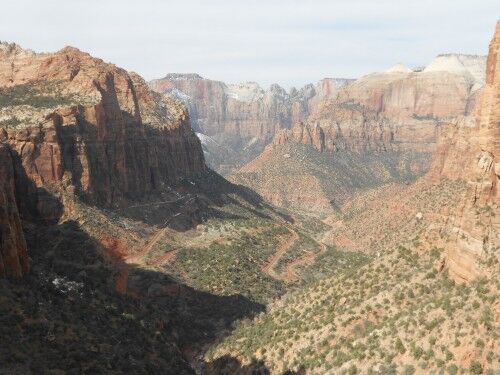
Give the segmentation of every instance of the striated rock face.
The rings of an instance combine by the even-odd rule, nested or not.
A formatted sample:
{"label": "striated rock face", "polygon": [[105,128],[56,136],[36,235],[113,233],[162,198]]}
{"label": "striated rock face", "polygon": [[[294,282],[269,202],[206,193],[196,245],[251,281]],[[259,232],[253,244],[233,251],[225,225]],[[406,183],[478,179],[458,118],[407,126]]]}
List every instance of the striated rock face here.
{"label": "striated rock face", "polygon": [[14,169],[14,163],[8,146],[0,143],[0,277],[4,276],[17,278],[22,276],[28,272],[29,268],[29,261],[26,244],[23,233],[18,209],[16,199],[16,183]]}
{"label": "striated rock face", "polygon": [[500,199],[498,189],[500,174],[500,163],[498,159],[500,152],[500,41],[500,21],[496,27],[496,31],[490,45],[486,69],[486,84],[476,110],[476,122],[471,126],[450,126],[444,130],[433,165],[428,177],[433,180],[443,177],[454,180],[465,180],[468,185],[467,191],[455,214],[449,219],[448,230],[453,233],[451,242],[447,247],[447,255],[446,262],[452,276],[458,280],[467,281],[493,270],[497,266],[500,259],[500,226],[499,209]]}
{"label": "striated rock face", "polygon": [[71,216],[77,197],[90,204],[109,208],[125,206],[134,200],[145,199],[162,191],[183,179],[197,176],[205,172],[206,168],[200,142],[191,129],[187,111],[183,103],[151,91],[142,78],[68,46],[59,52],[39,54],[24,50],[14,44],[0,43],[0,175],[0,275],[16,277],[23,275],[28,269],[28,260],[20,221],[54,223],[65,213]]}
{"label": "striated rock face", "polygon": [[[335,151],[344,149],[356,152],[407,151],[431,154],[435,150],[439,132],[443,124],[471,125],[474,121],[473,114],[477,97],[485,82],[484,75],[486,57],[455,54],[439,55],[426,67],[413,71],[401,64],[397,64],[384,72],[371,74],[356,80],[328,78],[322,80],[316,85],[309,84],[298,90],[294,88],[287,92],[277,85],[272,85],[269,90],[264,90],[255,83],[228,85],[222,82],[204,79],[196,74],[169,74],[164,78],[148,83],[153,89],[184,101],[189,109],[196,131],[212,138],[217,142],[218,147],[205,150],[211,166],[221,172],[231,172],[255,157],[277,136],[278,143],[300,137],[296,141],[304,143],[301,134],[305,124],[306,132],[315,131],[318,137],[311,142],[321,150]],[[415,166],[423,173],[429,169],[430,157],[423,165]],[[226,166],[222,159],[229,159],[223,155],[232,155]]]}
{"label": "striated rock face", "polygon": [[[227,162],[229,172],[238,165],[248,161],[262,151],[263,147],[270,142],[279,130],[289,128],[294,124],[307,118],[313,107],[323,99],[331,97],[337,93],[339,89],[353,81],[345,79],[324,79],[316,86],[309,84],[299,90],[292,88],[289,93],[277,84],[272,84],[268,90],[262,89],[257,83],[251,82],[239,84],[228,85],[222,82],[205,79],[196,74],[168,74],[165,78],[152,81],[148,84],[154,90],[182,100],[186,103],[195,129],[199,133],[213,138],[221,147],[227,150],[222,154],[233,154],[232,161]],[[224,163],[217,156],[213,158],[208,157],[212,167],[221,172],[225,172]],[[206,149],[208,154],[220,154],[220,149]]]}
{"label": "striated rock face", "polygon": [[411,150],[423,152],[433,152],[437,140],[438,130],[442,123],[470,123],[474,120],[471,116],[478,90],[482,84],[482,78],[477,76],[476,70],[484,66],[484,59],[477,57],[475,75],[471,74],[469,70],[441,71],[434,70],[419,72],[412,72],[396,66],[383,73],[372,74],[361,78],[340,90],[334,98],[327,99],[318,104],[307,121],[310,128],[321,127],[325,138],[323,147],[332,150],[346,148],[357,151]]}
{"label": "striated rock face", "polygon": [[251,82],[228,85],[222,82],[205,79],[195,74],[168,74],[165,78],[151,81],[148,85],[156,91],[179,97],[187,102],[195,129],[209,136],[215,136],[222,133],[243,138],[250,138],[255,137],[264,142],[271,140],[278,129],[290,127],[295,121],[303,120],[308,114],[307,100],[316,94],[315,88],[311,85],[300,90],[292,89],[290,94],[278,85],[274,84],[267,90],[262,89],[257,83]]}
{"label": "striated rock face", "polygon": [[[318,94],[309,101],[311,113],[307,120],[298,122],[291,129],[280,129],[273,140],[260,155],[231,176],[234,181],[251,186],[262,195],[276,204],[290,206],[304,210],[327,214],[352,197],[354,193],[390,182],[409,182],[426,173],[429,169],[439,136],[449,127],[468,128],[475,124],[474,107],[485,78],[476,72],[485,65],[485,58],[459,55],[451,55],[445,58],[439,57],[425,69],[414,72],[399,64],[385,72],[368,75],[349,84],[329,89],[331,82],[321,82],[323,95]],[[293,171],[283,171],[289,160],[295,160]],[[311,180],[320,188],[313,191]],[[317,164],[309,161],[314,153]],[[456,64],[447,63],[446,59],[452,59]],[[314,149],[319,155],[306,149]]]}
{"label": "striated rock face", "polygon": [[8,142],[19,156],[27,175],[39,187],[56,187],[69,183],[77,193],[90,202],[106,206],[119,206],[131,199],[142,198],[181,178],[197,174],[205,170],[204,160],[199,140],[191,130],[187,111],[182,103],[152,92],[140,77],[68,46],[57,53],[38,54],[22,50],[18,46],[4,43],[0,49],[0,89],[5,98],[0,104],[0,140]]}
{"label": "striated rock face", "polygon": [[473,75],[467,70],[431,70],[425,69],[421,72],[410,72],[394,69],[381,73],[371,74],[361,78],[340,93],[338,101],[357,104],[386,117],[396,120],[411,118],[420,118],[424,117],[436,119],[446,119],[468,114],[473,107],[475,95],[473,95],[484,83],[484,76],[485,58],[478,58],[476,70],[482,70],[483,74],[479,77]]}

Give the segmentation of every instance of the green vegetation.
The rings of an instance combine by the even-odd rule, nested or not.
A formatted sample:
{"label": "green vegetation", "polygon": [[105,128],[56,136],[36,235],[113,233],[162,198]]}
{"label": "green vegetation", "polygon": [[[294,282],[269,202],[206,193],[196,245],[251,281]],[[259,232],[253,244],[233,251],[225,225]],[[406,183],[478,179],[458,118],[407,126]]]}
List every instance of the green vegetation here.
{"label": "green vegetation", "polygon": [[0,120],[0,127],[15,127],[21,124],[21,120],[14,116],[15,117],[7,118],[9,119]]}
{"label": "green vegetation", "polygon": [[6,107],[24,105],[28,105],[37,108],[53,108],[53,107],[69,105],[73,103],[74,99],[71,95],[63,95],[56,83],[38,82],[17,85],[12,87],[4,87],[0,88],[0,109]]}
{"label": "green vegetation", "polygon": [[310,237],[301,232],[298,232],[299,239],[295,242],[292,246],[279,260],[275,268],[279,273],[283,272],[286,265],[295,259],[308,254],[314,253],[318,253],[320,250],[320,245],[314,240]]}
{"label": "green vegetation", "polygon": [[[472,288],[456,285],[443,273],[434,273],[432,278],[425,277],[432,269],[436,252],[418,253],[405,246],[400,247],[371,260],[365,259],[349,271],[320,279],[303,288],[290,292],[270,307],[268,313],[239,323],[232,334],[207,353],[207,358],[211,359],[228,353],[249,358],[253,356],[264,361],[273,371],[280,373],[288,369],[297,370],[303,366],[308,372],[320,374],[332,367],[338,369],[338,373],[350,373],[354,367],[360,373],[381,373],[381,367],[376,363],[384,363],[385,373],[397,373],[414,374],[420,369],[430,372],[442,369],[452,373],[457,367],[451,362],[458,352],[450,338],[466,333],[472,342],[481,347],[494,338],[495,326],[492,331],[485,325],[477,326],[480,316],[486,311],[499,294],[490,287],[492,280],[484,280],[474,284]],[[498,365],[500,357],[492,352],[490,362]],[[484,371],[476,364],[471,364],[470,372]],[[479,309],[471,307],[477,301]],[[407,362],[402,364],[401,357]],[[477,299],[482,294],[485,298]]]}
{"label": "green vegetation", "polygon": [[330,277],[334,275],[339,275],[345,272],[356,270],[370,261],[371,257],[368,255],[360,252],[340,250],[328,245],[325,252],[317,256],[313,264],[301,270],[301,276],[303,283],[308,284],[326,277]]}
{"label": "green vegetation", "polygon": [[[267,259],[274,253],[279,242],[279,236],[289,233],[285,227],[267,220],[253,220],[246,223],[242,222],[235,230],[239,230],[238,235],[234,235],[223,243],[215,242],[206,247],[196,248],[183,248],[179,250],[176,260],[170,269],[175,273],[179,269],[184,270],[185,274],[178,276],[189,280],[194,287],[220,295],[240,294],[255,301],[264,302],[283,293],[284,287],[282,283],[263,273],[262,268],[266,263]],[[255,232],[251,235],[242,230],[245,224]]]}
{"label": "green vegetation", "polygon": [[[424,168],[415,168],[415,165],[426,165],[429,155],[425,153],[412,153],[390,152],[361,154],[343,150],[335,152],[321,152],[310,146],[299,144],[288,144],[275,147],[258,172],[239,172],[231,176],[232,180],[255,189],[258,193],[262,191],[277,193],[282,201],[282,206],[289,208],[299,208],[303,211],[316,215],[329,214],[333,212],[339,212],[341,205],[357,193],[390,183],[405,183],[413,181],[420,175]],[[313,184],[319,188],[313,192],[322,200],[326,200],[330,205],[322,205],[318,204],[313,207],[309,207],[301,201],[293,200],[292,188],[300,187],[301,183],[309,187]]]}

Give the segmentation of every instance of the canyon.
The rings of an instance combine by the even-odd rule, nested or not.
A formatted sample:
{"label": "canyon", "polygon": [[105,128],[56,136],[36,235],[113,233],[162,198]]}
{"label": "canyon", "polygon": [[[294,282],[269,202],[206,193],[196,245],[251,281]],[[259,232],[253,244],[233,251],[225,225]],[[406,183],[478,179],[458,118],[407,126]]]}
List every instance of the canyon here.
{"label": "canyon", "polygon": [[[210,350],[207,356],[210,360],[219,360],[229,368],[232,362],[226,358],[236,357],[245,365],[267,363],[271,373],[280,373],[290,369],[314,374],[361,373],[427,373],[435,371],[428,366],[430,362],[449,373],[483,373],[487,367],[497,368],[492,359],[498,350],[497,340],[489,332],[500,319],[497,295],[499,248],[500,240],[498,214],[498,145],[500,125],[498,115],[500,90],[498,76],[499,67],[500,21],[490,45],[486,71],[486,85],[477,95],[474,108],[466,121],[453,121],[442,126],[428,172],[412,184],[389,184],[362,192],[342,205],[324,220],[332,228],[322,237],[326,244],[339,248],[371,252],[375,258],[367,265],[355,268],[348,274],[327,277],[291,292],[270,305],[266,314],[245,321],[227,338]],[[277,143],[299,142],[316,149],[325,147],[319,128],[305,133],[303,124],[297,130],[287,131]],[[475,322],[475,329],[459,338],[458,332],[466,322]],[[491,301],[484,305],[469,302],[478,298]],[[266,154],[264,163],[278,162]],[[281,149],[271,145],[268,154]],[[492,351],[486,355],[482,349],[487,347]],[[253,160],[249,168],[258,168]]]}
{"label": "canyon", "polygon": [[[255,157],[268,143],[283,143],[286,139],[295,137],[297,141],[313,143],[320,151],[346,149],[358,152],[368,151],[411,150],[433,153],[437,139],[437,133],[442,122],[469,122],[478,90],[484,85],[484,75],[485,57],[454,54],[437,56],[427,67],[414,71],[398,65],[384,72],[371,74],[356,80],[352,79],[324,78],[315,85],[309,84],[298,90],[293,88],[288,92],[275,83],[266,91],[256,83],[228,84],[203,78],[196,74],[168,74],[164,78],[151,81],[149,85],[154,90],[182,100],[189,109],[195,131],[201,135],[206,147],[207,160],[212,168],[225,174],[236,172],[241,165]],[[222,165],[223,160],[236,160],[235,165]]]}
{"label": "canyon", "polygon": [[289,128],[294,124],[307,118],[312,109],[320,100],[334,96],[337,91],[353,80],[325,78],[316,85],[310,84],[298,90],[293,88],[288,92],[277,84],[272,84],[267,91],[254,82],[231,84],[203,78],[197,74],[182,74],[170,73],[163,78],[149,82],[149,86],[156,91],[181,100],[185,103],[188,108],[193,124],[193,128],[200,136],[206,147],[206,156],[210,166],[215,170],[225,174],[230,173],[259,154],[265,145],[270,142],[280,129]]}
{"label": "canyon", "polygon": [[[472,127],[475,120],[474,113],[475,103],[486,78],[480,72],[486,62],[484,57],[452,54],[437,57],[428,67],[416,72],[400,66],[381,73],[374,73],[358,79],[342,88],[334,96],[319,99],[306,120],[297,122],[289,129],[280,129],[261,154],[228,177],[233,181],[250,186],[269,201],[275,204],[329,214],[357,192],[392,182],[411,182],[428,172],[441,135],[451,126]],[[281,167],[290,164],[291,168]]]}
{"label": "canyon", "polygon": [[0,42],[0,317],[0,373],[89,373],[252,374],[425,373],[437,371],[481,373],[499,368],[498,341],[498,267],[500,260],[499,182],[500,96],[500,25],[498,21],[487,57],[458,54],[438,55],[427,67],[410,69],[401,64],[357,79],[326,78],[317,83],[287,91],[275,83],[266,91],[256,83],[228,84],[192,74],[168,73],[164,78],[147,82],[141,77],[70,46],[51,53],[37,53],[12,43]]}

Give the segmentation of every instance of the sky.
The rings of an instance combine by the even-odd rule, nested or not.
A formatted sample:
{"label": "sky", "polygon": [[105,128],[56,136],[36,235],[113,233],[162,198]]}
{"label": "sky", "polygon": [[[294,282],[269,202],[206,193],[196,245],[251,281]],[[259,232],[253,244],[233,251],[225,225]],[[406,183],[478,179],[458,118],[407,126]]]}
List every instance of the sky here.
{"label": "sky", "polygon": [[188,73],[195,72],[204,77],[232,83],[255,81],[266,87],[276,82],[286,88],[299,87],[326,77],[355,78],[376,71],[382,71],[397,63],[413,67],[427,65],[437,54],[454,52],[470,54],[487,54],[488,44],[493,34],[496,20],[500,18],[500,0],[278,0],[134,0],[2,0],[0,15],[0,41],[17,42],[22,47],[41,52],[57,51],[68,44],[129,70],[135,71],[148,80],[162,77],[171,72]]}

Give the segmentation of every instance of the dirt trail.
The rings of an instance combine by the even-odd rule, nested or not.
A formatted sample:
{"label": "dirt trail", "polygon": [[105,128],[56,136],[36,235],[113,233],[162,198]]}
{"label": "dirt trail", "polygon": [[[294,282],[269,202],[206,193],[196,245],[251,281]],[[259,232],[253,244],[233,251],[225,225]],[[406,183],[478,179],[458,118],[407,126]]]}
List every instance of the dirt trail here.
{"label": "dirt trail", "polygon": [[283,242],[281,242],[276,251],[268,260],[267,264],[262,268],[262,271],[275,279],[282,280],[282,277],[276,273],[274,269],[278,262],[281,257],[288,251],[299,238],[299,236],[295,230],[290,227],[287,227],[291,234],[292,235]]}
{"label": "dirt trail", "polygon": [[309,252],[297,258],[285,265],[283,270],[279,275],[275,270],[275,268],[281,258],[294,244],[299,238],[298,233],[290,226],[285,224],[288,230],[291,232],[292,236],[285,241],[281,242],[275,253],[270,257],[266,265],[262,269],[265,273],[274,278],[288,283],[297,281],[300,277],[297,273],[297,269],[299,266],[310,265],[314,263],[315,259],[326,251],[328,247],[322,242],[334,229],[330,223],[323,221],[326,224],[332,228],[324,233],[321,240],[312,239],[320,246],[319,252]]}
{"label": "dirt trail", "polygon": [[132,208],[147,207],[160,205],[165,204],[170,204],[177,203],[181,201],[186,198],[183,195],[182,197],[172,200],[159,201],[155,201],[148,203],[132,205],[127,206],[122,208],[118,208],[117,211],[123,211],[128,210]]}
{"label": "dirt trail", "polygon": [[126,263],[136,263],[146,256],[151,251],[154,246],[164,235],[169,229],[168,225],[169,221],[181,213],[176,213],[164,223],[165,226],[157,231],[149,240],[143,249],[138,253],[129,255],[125,259]]}
{"label": "dirt trail", "polygon": [[296,269],[298,266],[309,265],[313,264],[316,258],[317,257],[325,252],[327,248],[325,244],[321,242],[317,242],[321,248],[319,252],[311,253],[306,254],[294,260],[286,265],[283,271],[280,276],[282,280],[286,282],[291,282],[296,281],[300,278],[297,274]]}
{"label": "dirt trail", "polygon": [[170,263],[176,258],[178,251],[177,249],[174,249],[159,257],[151,261],[148,265],[157,266],[162,266]]}

